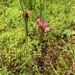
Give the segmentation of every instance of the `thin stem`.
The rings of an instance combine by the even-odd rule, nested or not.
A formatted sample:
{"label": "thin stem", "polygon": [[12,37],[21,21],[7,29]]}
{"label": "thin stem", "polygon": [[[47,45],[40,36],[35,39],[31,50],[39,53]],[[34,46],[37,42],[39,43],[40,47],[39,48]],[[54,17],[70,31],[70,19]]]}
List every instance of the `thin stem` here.
{"label": "thin stem", "polygon": [[25,20],[25,26],[26,34],[26,38],[28,35],[28,20]]}
{"label": "thin stem", "polygon": [[45,11],[44,13],[45,9],[45,4],[46,0],[40,0],[40,18],[43,20],[45,20]]}
{"label": "thin stem", "polygon": [[24,12],[23,7],[21,1],[22,0],[19,0],[19,3],[22,11]]}
{"label": "thin stem", "polygon": [[75,51],[71,48],[69,44],[67,44],[64,40],[60,40],[63,42],[69,47],[71,54],[72,52],[73,57],[72,60],[74,64],[75,62],[74,60],[75,58],[74,54],[75,56]]}
{"label": "thin stem", "polygon": [[34,0],[34,11],[35,13],[35,8],[36,0]]}
{"label": "thin stem", "polygon": [[54,68],[51,62],[50,63],[50,64],[56,74],[57,75],[59,75],[55,69]]}
{"label": "thin stem", "polygon": [[44,0],[43,1],[43,14],[42,19],[45,20],[45,11],[44,13],[45,9],[45,7],[46,3],[45,5],[46,1]]}
{"label": "thin stem", "polygon": [[32,0],[29,0],[30,10],[32,10]]}
{"label": "thin stem", "polygon": [[42,1],[40,0],[40,18],[42,18],[42,7],[41,4],[42,6]]}
{"label": "thin stem", "polygon": [[[24,10],[22,5],[21,0],[19,0],[19,3],[23,12],[24,21],[25,23],[25,27],[26,37],[27,39],[28,33],[28,15],[27,13],[27,18],[25,14],[26,14]],[[31,1],[32,0],[30,0],[30,1]]]}

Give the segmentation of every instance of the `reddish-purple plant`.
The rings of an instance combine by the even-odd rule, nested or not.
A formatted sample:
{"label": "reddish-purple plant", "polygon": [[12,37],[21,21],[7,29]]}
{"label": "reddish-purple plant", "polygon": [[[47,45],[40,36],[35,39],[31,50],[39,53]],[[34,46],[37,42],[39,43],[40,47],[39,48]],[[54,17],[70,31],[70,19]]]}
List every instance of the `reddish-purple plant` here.
{"label": "reddish-purple plant", "polygon": [[23,16],[25,23],[26,35],[27,37],[28,35],[28,22],[29,14],[31,14],[31,12],[23,12],[22,16]]}
{"label": "reddish-purple plant", "polygon": [[29,14],[31,14],[31,12],[23,12],[23,14],[22,15],[26,22],[28,22]]}
{"label": "reddish-purple plant", "polygon": [[48,22],[44,21],[43,21],[39,18],[37,18],[36,22],[38,25],[39,30],[40,28],[41,33],[49,31],[50,27],[49,29],[49,25]]}

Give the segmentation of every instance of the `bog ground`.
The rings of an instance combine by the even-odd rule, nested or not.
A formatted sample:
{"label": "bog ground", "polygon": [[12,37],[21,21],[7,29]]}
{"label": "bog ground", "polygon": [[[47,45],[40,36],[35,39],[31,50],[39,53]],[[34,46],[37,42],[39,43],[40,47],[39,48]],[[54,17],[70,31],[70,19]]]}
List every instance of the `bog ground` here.
{"label": "bog ground", "polygon": [[0,0],[0,75],[75,75],[75,0]]}

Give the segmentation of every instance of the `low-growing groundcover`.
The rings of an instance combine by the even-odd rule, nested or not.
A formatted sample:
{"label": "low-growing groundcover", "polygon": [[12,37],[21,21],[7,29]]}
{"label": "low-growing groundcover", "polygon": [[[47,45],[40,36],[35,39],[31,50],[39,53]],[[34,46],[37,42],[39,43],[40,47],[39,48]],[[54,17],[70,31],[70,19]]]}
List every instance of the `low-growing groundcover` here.
{"label": "low-growing groundcover", "polygon": [[36,0],[1,0],[0,3],[0,75],[74,75],[75,73],[75,0]]}

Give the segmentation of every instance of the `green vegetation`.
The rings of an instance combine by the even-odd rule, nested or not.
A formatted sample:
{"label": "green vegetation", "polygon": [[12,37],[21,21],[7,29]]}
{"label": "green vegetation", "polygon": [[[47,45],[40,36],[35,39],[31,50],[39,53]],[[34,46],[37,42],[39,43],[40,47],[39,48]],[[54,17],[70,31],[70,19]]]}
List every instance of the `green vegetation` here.
{"label": "green vegetation", "polygon": [[75,75],[75,0],[0,0],[0,75]]}

